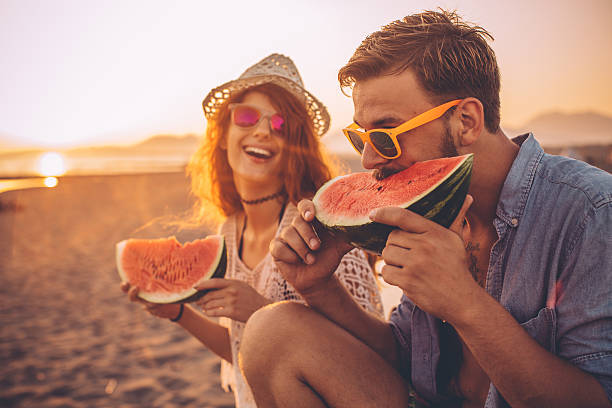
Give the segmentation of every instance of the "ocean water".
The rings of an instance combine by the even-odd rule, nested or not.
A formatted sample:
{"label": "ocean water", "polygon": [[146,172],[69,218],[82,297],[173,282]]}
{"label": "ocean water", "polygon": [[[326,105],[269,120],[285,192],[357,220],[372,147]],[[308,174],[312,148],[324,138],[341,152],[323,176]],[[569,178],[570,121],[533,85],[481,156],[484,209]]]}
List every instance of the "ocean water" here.
{"label": "ocean water", "polygon": [[[142,173],[173,172],[184,170],[189,158],[185,155],[128,155],[106,156],[74,156],[62,154],[66,175],[108,175]],[[18,154],[5,154],[0,157],[0,178],[30,177],[41,176],[40,161],[42,153],[38,152],[27,152]],[[52,175],[63,175],[61,174],[48,174]]]}

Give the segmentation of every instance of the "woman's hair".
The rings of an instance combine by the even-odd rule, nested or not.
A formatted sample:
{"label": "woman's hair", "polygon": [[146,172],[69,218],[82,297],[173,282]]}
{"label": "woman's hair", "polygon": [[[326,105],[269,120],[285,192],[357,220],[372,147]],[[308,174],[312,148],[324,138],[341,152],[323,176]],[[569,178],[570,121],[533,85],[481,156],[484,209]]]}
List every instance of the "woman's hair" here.
{"label": "woman's hair", "polygon": [[229,104],[242,101],[248,92],[259,92],[268,96],[274,106],[285,119],[284,143],[280,172],[284,177],[284,189],[290,202],[296,203],[303,198],[311,196],[326,181],[336,175],[338,168],[322,150],[322,146],[314,131],[313,123],[303,103],[283,88],[274,84],[268,83],[249,88],[233,95],[219,112],[214,120],[209,120],[204,137],[198,149],[191,158],[186,171],[191,179],[191,192],[197,200],[194,206],[194,216],[196,221],[218,224],[228,216],[243,209],[234,184],[233,173],[227,158],[227,151],[222,148],[222,142],[227,135],[230,122]]}
{"label": "woman's hair", "polygon": [[488,130],[494,132],[498,130],[500,119],[500,75],[494,52],[487,43],[487,38],[493,40],[492,36],[483,28],[465,23],[456,12],[440,11],[430,11],[408,16],[384,26],[381,30],[371,34],[363,41],[345,66],[340,69],[338,78],[342,88],[352,87],[356,82],[382,75],[398,74],[409,68],[413,71],[426,91],[430,94],[434,103],[442,103],[452,99],[474,97],[480,100],[484,107],[485,123]]}

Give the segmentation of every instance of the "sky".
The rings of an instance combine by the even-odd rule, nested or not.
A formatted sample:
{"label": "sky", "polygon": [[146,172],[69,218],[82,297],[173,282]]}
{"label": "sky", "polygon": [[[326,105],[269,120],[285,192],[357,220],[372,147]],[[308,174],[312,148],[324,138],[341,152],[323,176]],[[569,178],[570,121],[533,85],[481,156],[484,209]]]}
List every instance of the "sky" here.
{"label": "sky", "polygon": [[592,111],[612,116],[612,83],[609,72],[612,65],[612,0],[576,0],[456,1],[319,0],[299,1],[273,0],[253,1],[71,0],[0,0],[0,149],[20,147],[65,148],[135,143],[157,134],[202,134],[206,128],[200,103],[211,88],[238,77],[246,68],[272,53],[277,52],[290,56],[298,67],[307,89],[326,104],[332,117],[331,129],[335,132],[352,121],[352,101],[341,93],[337,80],[337,70],[346,63],[363,38],[380,27],[405,15],[439,7],[454,9],[467,20],[485,27],[496,38],[491,44],[496,53],[502,76],[502,126],[517,127],[540,113],[553,111],[570,112]]}

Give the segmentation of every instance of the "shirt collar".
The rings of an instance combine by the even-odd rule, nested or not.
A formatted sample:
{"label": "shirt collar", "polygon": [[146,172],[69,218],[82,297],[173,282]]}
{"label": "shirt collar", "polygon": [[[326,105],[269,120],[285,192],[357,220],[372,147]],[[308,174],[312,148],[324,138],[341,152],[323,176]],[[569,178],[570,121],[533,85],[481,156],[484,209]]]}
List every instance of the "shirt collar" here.
{"label": "shirt collar", "polygon": [[513,163],[503,185],[495,215],[512,227],[518,227],[528,198],[538,166],[544,154],[544,151],[534,137],[532,133],[528,133],[512,139],[513,142],[520,146],[520,150]]}

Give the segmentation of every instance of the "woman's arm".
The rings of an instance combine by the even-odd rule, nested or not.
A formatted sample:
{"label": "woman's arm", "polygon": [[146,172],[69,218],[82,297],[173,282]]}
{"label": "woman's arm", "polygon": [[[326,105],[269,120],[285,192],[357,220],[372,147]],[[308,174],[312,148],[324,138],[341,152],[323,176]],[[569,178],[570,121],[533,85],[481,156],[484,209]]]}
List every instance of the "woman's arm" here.
{"label": "woman's arm", "polygon": [[205,346],[219,356],[232,364],[232,355],[228,329],[210,320],[189,305],[185,305],[183,314],[177,323],[191,334]]}
{"label": "woman's arm", "polygon": [[183,313],[179,316],[181,305],[177,304],[156,304],[145,301],[138,297],[138,288],[130,286],[126,281],[121,284],[121,290],[128,294],[130,301],[141,303],[148,312],[156,317],[170,319],[177,319],[177,323],[200,341],[205,346],[222,358],[232,363],[232,356],[228,329],[212,321],[197,311],[191,305],[184,305]]}

